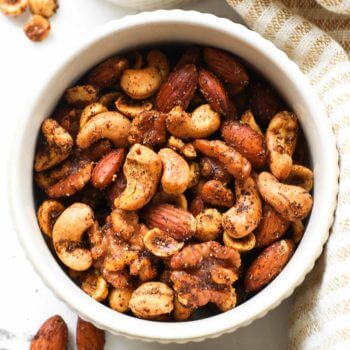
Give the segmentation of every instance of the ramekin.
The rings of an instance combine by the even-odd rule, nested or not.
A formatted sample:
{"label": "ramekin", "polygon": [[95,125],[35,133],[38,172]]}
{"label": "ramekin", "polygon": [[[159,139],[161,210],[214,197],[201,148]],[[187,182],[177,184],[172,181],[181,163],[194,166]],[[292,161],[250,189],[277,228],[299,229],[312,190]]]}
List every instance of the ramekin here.
{"label": "ramekin", "polygon": [[[167,343],[173,342],[182,343],[216,337],[249,324],[277,306],[294,291],[312,268],[327,239],[336,204],[338,177],[338,158],[336,147],[329,120],[321,103],[315,95],[307,79],[287,57],[270,42],[243,26],[215,16],[191,11],[187,12],[178,10],[168,11],[163,10],[150,13],[142,13],[111,22],[76,44],[74,50],[66,55],[61,64],[55,68],[16,129],[16,138],[10,168],[10,199],[13,218],[19,239],[29,259],[47,286],[53,290],[55,294],[83,318],[112,333],[130,338]],[[41,122],[50,114],[66,87],[71,84],[89,68],[106,57],[121,51],[133,49],[140,46],[172,42],[187,42],[219,47],[232,52],[246,60],[266,77],[280,92],[298,116],[309,145],[315,178],[314,187],[314,204],[304,237],[291,260],[276,279],[254,297],[230,311],[204,319],[193,321],[176,323],[154,322],[139,319],[119,313],[93,300],[75,285],[59,266],[47,247],[37,224],[33,195],[32,167],[35,145]]]}

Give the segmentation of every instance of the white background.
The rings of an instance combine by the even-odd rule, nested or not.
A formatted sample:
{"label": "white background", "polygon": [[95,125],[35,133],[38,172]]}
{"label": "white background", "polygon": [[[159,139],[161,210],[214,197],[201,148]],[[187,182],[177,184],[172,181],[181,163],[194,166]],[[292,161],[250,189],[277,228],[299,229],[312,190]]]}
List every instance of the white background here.
{"label": "white background", "polygon": [[[17,124],[26,113],[26,106],[45,77],[60,59],[75,42],[95,28],[111,20],[132,13],[100,0],[61,0],[59,11],[52,20],[52,32],[47,40],[38,44],[32,43],[23,35],[22,26],[29,19],[29,14],[13,19],[0,15],[0,123],[2,123],[0,141],[0,223],[1,227],[0,244],[0,350],[17,350],[28,349],[30,338],[45,319],[54,314],[61,314],[68,324],[70,331],[70,350],[75,349],[74,336],[76,316],[45,287],[26,259],[17,241],[9,213],[7,199],[8,195],[6,171],[11,160],[11,141],[15,142]],[[167,346],[133,341],[107,334],[106,350],[116,349],[155,350],[165,349],[170,350],[183,348],[190,349],[237,349],[241,350],[252,349],[282,350],[287,348],[287,316],[291,300],[287,300],[282,305],[262,319],[230,335],[223,336],[218,339],[184,346],[178,345]],[[228,6],[224,0],[203,0],[187,7],[204,12],[210,12],[239,22],[239,19]]]}

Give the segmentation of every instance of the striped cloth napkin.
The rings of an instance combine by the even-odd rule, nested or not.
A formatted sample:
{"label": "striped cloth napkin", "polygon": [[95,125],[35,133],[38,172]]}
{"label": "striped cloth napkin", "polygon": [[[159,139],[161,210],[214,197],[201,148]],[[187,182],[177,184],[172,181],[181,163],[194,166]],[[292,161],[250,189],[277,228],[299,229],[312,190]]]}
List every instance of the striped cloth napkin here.
{"label": "striped cloth napkin", "polygon": [[294,300],[290,315],[289,340],[289,350],[317,350],[350,350],[350,63],[347,55],[350,51],[350,0],[344,0],[269,0],[227,0],[228,4],[237,11],[249,27],[273,42],[294,61],[308,78],[325,105],[337,139],[337,144],[340,155],[340,189],[335,219],[329,240],[322,256],[317,262],[315,267],[294,295]]}

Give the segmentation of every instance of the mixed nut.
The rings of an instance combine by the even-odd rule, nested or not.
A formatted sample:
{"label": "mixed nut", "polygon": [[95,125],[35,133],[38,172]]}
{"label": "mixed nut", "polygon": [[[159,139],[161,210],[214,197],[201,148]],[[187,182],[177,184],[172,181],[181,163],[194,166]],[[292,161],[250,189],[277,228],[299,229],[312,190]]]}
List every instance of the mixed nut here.
{"label": "mixed nut", "polygon": [[37,191],[39,225],[49,245],[68,274],[88,295],[119,312],[130,313],[142,319],[183,321],[191,318],[197,310],[211,304],[219,312],[230,310],[270,283],[281,271],[291,257],[304,232],[304,222],[312,209],[313,172],[305,166],[309,160],[296,114],[289,111],[277,92],[253,70],[233,55],[215,48],[177,47],[158,48],[111,57],[90,70],[72,87],[68,88],[52,115],[42,123],[34,163],[34,178]]}

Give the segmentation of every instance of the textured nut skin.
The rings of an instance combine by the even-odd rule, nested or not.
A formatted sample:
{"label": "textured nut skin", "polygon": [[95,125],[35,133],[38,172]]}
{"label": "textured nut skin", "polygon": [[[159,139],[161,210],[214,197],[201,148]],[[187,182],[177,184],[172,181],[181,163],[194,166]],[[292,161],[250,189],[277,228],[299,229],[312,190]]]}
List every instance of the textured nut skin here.
{"label": "textured nut skin", "polygon": [[49,237],[53,236],[52,235],[52,232],[53,226],[56,220],[59,216],[64,210],[64,206],[58,202],[54,200],[45,200],[40,206],[37,213],[37,217],[40,228],[43,233]]}
{"label": "textured nut skin", "polygon": [[112,86],[117,83],[125,69],[129,68],[128,67],[128,62],[126,58],[120,57],[112,57],[102,62],[93,68],[86,76],[84,80],[87,84],[95,85],[101,88],[107,88]]}
{"label": "textured nut skin", "polygon": [[128,139],[129,143],[133,145],[134,144],[139,143],[151,148],[159,146],[163,146],[166,142],[167,133],[166,132],[166,114],[156,111],[144,111],[134,118],[129,132]]}
{"label": "textured nut skin", "polygon": [[250,162],[232,147],[228,146],[225,142],[218,140],[210,140],[198,139],[193,142],[194,146],[197,150],[210,157],[217,158],[220,162],[224,164],[226,170],[238,180],[243,180],[249,177],[251,170],[251,166]]}
{"label": "textured nut skin", "polygon": [[225,232],[234,238],[242,238],[253,232],[258,225],[260,221],[262,213],[262,205],[257,186],[253,178],[251,177],[243,181],[236,181],[235,185],[236,203],[233,207],[223,214],[222,223]]}
{"label": "textured nut skin", "polygon": [[34,167],[34,171],[41,171],[46,170],[58,164],[64,160],[68,157],[72,149],[73,145],[73,141],[71,135],[54,120],[52,119],[47,119],[42,123],[41,130],[46,140],[47,144],[47,148],[38,151],[35,156]]}
{"label": "textured nut skin", "polygon": [[245,289],[248,292],[256,292],[273,280],[281,271],[293,254],[295,246],[292,240],[281,240],[274,243],[265,249],[251,264],[247,269],[244,281]]}
{"label": "textured nut skin", "polygon": [[225,207],[231,207],[235,204],[235,199],[233,194],[231,190],[226,187],[221,181],[215,180],[211,180],[206,182],[203,186],[201,190],[200,195],[204,201],[209,204],[214,206]]}
{"label": "textured nut skin", "polygon": [[206,205],[202,198],[199,196],[197,196],[191,201],[190,205],[189,210],[195,217],[199,214],[206,209]]}
{"label": "textured nut skin", "polygon": [[195,219],[192,214],[183,209],[177,208],[171,205],[167,204],[160,204],[158,205],[153,205],[148,208],[147,209],[144,214],[144,219],[147,226],[151,228],[158,228],[168,234],[173,238],[179,241],[184,241],[190,239],[195,233],[196,227],[196,223]]}
{"label": "textured nut skin", "polygon": [[161,178],[161,182],[164,192],[174,195],[178,195],[183,193],[188,187],[190,180],[190,169],[188,164],[185,159],[171,149],[169,148],[164,148],[157,152],[162,161],[163,167],[163,173]]}
{"label": "textured nut skin", "polygon": [[93,170],[91,177],[91,181],[94,187],[101,189],[105,188],[112,183],[113,177],[116,173],[120,171],[123,165],[125,153],[125,149],[121,148],[120,149],[114,150],[109,153],[102,158],[97,164]]}
{"label": "textured nut skin", "polygon": [[280,180],[283,180],[287,178],[292,169],[293,161],[292,156],[296,147],[298,125],[296,116],[292,113],[284,111],[275,115],[270,122],[266,132],[266,141],[269,152],[269,160],[271,173]]}
{"label": "textured nut skin", "polygon": [[161,86],[156,98],[156,109],[162,112],[168,113],[173,107],[177,106],[181,106],[185,111],[190,103],[194,95],[197,85],[198,77],[198,73],[196,67],[192,64],[188,64],[171,73],[168,78]]}
{"label": "textured nut skin", "polygon": [[77,350],[103,350],[105,343],[105,332],[102,330],[97,328],[92,324],[83,320],[79,316],[77,321],[76,336],[76,340]]}
{"label": "textured nut skin", "polygon": [[281,238],[286,232],[289,226],[289,222],[285,220],[269,205],[265,204],[263,208],[263,212],[261,220],[256,230],[255,229],[256,245],[258,247],[264,247],[269,245]]}
{"label": "textured nut skin", "polygon": [[249,81],[248,75],[245,69],[240,62],[231,55],[222,50],[211,48],[204,48],[203,55],[204,61],[211,70],[227,83],[229,83],[239,87],[248,85]]}
{"label": "textured nut skin", "polygon": [[209,104],[205,104],[196,108],[191,114],[187,113],[181,106],[175,106],[168,114],[166,121],[167,128],[170,133],[175,136],[180,138],[187,139],[205,138],[208,137],[219,129],[221,121],[218,113],[213,110]]}
{"label": "textured nut skin", "polygon": [[215,111],[221,115],[229,117],[232,112],[232,108],[229,100],[228,95],[222,83],[217,79],[215,75],[209,71],[204,69],[201,69],[198,76],[198,83],[199,89],[204,98],[206,99],[213,109]]}
{"label": "textured nut skin", "polygon": [[120,196],[115,199],[114,203],[115,207],[127,210],[137,210],[143,207],[151,200],[155,193],[160,179],[162,166],[160,157],[150,149],[139,144],[134,144],[130,149],[123,167],[123,171],[127,182],[127,186]]}
{"label": "textured nut skin", "polygon": [[64,321],[59,315],[55,315],[50,318],[44,322],[32,340],[30,346],[30,350],[67,350],[67,341],[68,333],[67,326]]}
{"label": "textured nut skin", "polygon": [[145,319],[151,319],[155,317],[170,313],[174,307],[173,300],[174,302],[174,294],[172,290],[165,284],[161,282],[148,282],[143,284],[134,291],[130,300],[129,306],[135,316]]}
{"label": "textured nut skin", "polygon": [[311,195],[306,190],[301,187],[280,183],[271,173],[263,172],[258,175],[257,182],[259,191],[264,200],[274,208],[285,220],[294,221],[304,219],[310,212],[313,204],[313,200]]}
{"label": "textured nut skin", "polygon": [[259,124],[263,127],[266,128],[268,124],[274,115],[283,109],[283,104],[280,98],[274,89],[269,85],[260,81],[255,82],[251,82],[249,86],[249,99],[250,107]]}
{"label": "textured nut skin", "polygon": [[230,121],[224,123],[221,130],[222,136],[226,143],[232,146],[240,153],[246,158],[250,161],[253,167],[260,168],[264,166],[268,158],[268,154],[266,145],[264,137],[249,126],[241,123],[237,121]]}
{"label": "textured nut skin", "polygon": [[206,157],[202,157],[200,161],[200,173],[202,177],[207,179],[218,180],[225,184],[231,182],[232,180],[232,175],[227,172],[224,166],[221,162],[214,158]]}

